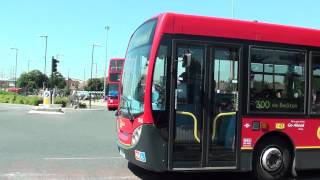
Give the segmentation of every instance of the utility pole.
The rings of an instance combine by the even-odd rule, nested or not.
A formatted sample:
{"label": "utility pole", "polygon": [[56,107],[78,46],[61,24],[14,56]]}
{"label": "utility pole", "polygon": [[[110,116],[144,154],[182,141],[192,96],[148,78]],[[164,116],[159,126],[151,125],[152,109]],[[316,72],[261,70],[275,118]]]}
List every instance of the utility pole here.
{"label": "utility pole", "polygon": [[18,52],[18,48],[11,48],[11,50],[15,50],[15,64],[14,79],[15,85],[14,86],[16,89],[17,81],[17,64]]}
{"label": "utility pole", "polygon": [[70,89],[70,80],[69,73],[70,69],[68,69],[68,79],[67,84],[68,82],[67,86],[69,92]]}
{"label": "utility pole", "polygon": [[[90,80],[91,78],[91,84],[92,82],[92,75],[93,67],[94,55],[94,51],[95,47],[101,47],[101,46],[97,44],[93,44],[92,47],[92,51],[91,66],[91,75]],[[89,92],[89,105],[91,109],[91,95]]]}
{"label": "utility pole", "polygon": [[[10,72],[11,80],[11,81],[14,80],[14,68],[15,70],[14,66],[11,66]],[[9,84],[10,86],[10,83]]]}
{"label": "utility pole", "polygon": [[85,67],[83,73],[84,71],[84,77],[83,81],[85,82],[86,80],[86,76]]}
{"label": "utility pole", "polygon": [[31,60],[29,58],[28,63],[28,71],[27,72],[29,73],[30,62]]}
{"label": "utility pole", "polygon": [[45,38],[45,49],[44,62],[45,60],[44,67],[44,73],[46,76],[46,63],[47,49],[47,40],[48,36],[46,35],[42,35],[39,37]]}
{"label": "utility pole", "polygon": [[106,50],[106,55],[105,59],[106,58],[105,62],[104,73],[104,79],[103,77],[104,84],[104,88],[103,86],[104,92],[104,99],[107,99],[105,98],[106,94],[106,75],[108,58],[107,49],[108,37],[108,33],[110,29],[110,28],[109,26],[105,26],[106,34],[106,47],[105,52]]}

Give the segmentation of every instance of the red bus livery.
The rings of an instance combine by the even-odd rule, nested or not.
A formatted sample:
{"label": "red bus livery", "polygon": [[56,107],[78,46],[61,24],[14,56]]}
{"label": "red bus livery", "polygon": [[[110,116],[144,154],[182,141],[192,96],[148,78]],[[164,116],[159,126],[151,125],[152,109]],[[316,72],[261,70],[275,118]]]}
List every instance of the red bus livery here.
{"label": "red bus livery", "polygon": [[164,13],[145,22],[133,33],[128,46],[122,81],[123,85],[117,123],[118,139],[117,143],[120,154],[134,164],[149,170],[158,171],[252,171],[260,179],[280,179],[289,174],[295,174],[296,170],[320,168],[320,30],[264,23],[169,13]]}
{"label": "red bus livery", "polygon": [[120,91],[121,79],[123,70],[123,66],[124,58],[111,58],[110,61],[108,73],[107,86],[106,94],[107,106],[109,110],[113,110],[118,109],[120,96]]}

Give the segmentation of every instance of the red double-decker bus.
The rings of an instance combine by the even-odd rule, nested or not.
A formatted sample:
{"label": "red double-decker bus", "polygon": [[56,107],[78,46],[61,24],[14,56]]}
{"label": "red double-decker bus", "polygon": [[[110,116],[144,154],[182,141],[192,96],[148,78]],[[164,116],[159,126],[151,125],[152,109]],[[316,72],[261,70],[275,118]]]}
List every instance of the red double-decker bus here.
{"label": "red double-decker bus", "polygon": [[289,174],[295,174],[296,170],[313,169],[320,168],[320,30],[263,23],[255,21],[245,21],[169,13],[164,13],[145,22],[135,31],[130,40],[127,51],[123,79],[123,91],[117,119],[118,137],[117,144],[121,155],[137,166],[154,171],[252,171],[260,179],[280,179]]}
{"label": "red double-decker bus", "polygon": [[120,94],[121,78],[123,70],[124,58],[112,58],[110,60],[108,72],[107,86],[106,91],[106,96],[107,106],[109,110],[113,110],[118,109],[119,103]]}

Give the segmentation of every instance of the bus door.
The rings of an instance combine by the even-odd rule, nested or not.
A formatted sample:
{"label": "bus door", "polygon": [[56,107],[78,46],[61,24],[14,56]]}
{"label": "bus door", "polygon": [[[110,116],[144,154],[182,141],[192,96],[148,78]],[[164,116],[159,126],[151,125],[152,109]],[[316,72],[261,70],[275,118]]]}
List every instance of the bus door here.
{"label": "bus door", "polygon": [[206,122],[210,132],[207,132],[208,140],[207,166],[212,167],[236,167],[236,156],[237,138],[236,134],[238,103],[238,77],[239,55],[239,48],[231,47],[222,47],[218,46],[209,48],[209,63],[210,61],[208,84],[208,108],[209,106]]}
{"label": "bus door", "polygon": [[230,48],[210,48],[206,45],[198,44],[174,43],[175,60],[172,64],[172,80],[171,85],[172,97],[171,114],[170,141],[169,160],[169,168],[180,170],[197,168],[208,168],[235,167],[236,158],[235,154],[236,106],[237,102],[238,50]]}

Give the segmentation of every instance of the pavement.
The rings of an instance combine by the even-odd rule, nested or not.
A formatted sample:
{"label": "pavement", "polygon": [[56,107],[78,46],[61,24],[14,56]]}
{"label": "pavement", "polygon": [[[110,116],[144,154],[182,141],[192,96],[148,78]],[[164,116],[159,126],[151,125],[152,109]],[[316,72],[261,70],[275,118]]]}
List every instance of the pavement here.
{"label": "pavement", "polygon": [[[107,102],[105,100],[101,99],[99,100],[92,100],[91,103],[91,109],[107,109]],[[86,101],[79,101],[86,104],[88,109],[89,107],[89,100],[84,100]]]}

